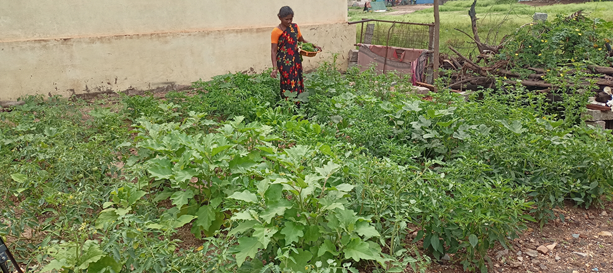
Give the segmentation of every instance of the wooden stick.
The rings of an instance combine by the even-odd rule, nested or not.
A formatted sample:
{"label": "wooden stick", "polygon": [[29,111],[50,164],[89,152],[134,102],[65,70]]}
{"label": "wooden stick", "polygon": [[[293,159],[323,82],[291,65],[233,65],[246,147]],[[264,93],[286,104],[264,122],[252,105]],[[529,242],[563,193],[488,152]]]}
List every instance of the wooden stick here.
{"label": "wooden stick", "polygon": [[603,67],[601,66],[589,65],[588,68],[595,72],[602,74],[613,75],[613,68],[611,67]]}
{"label": "wooden stick", "polygon": [[417,82],[415,83],[419,86],[425,87],[432,91],[435,91],[436,90],[435,86],[425,83],[421,82]]}
{"label": "wooden stick", "polygon": [[451,50],[467,63],[471,66],[480,74],[484,76],[486,76],[486,74],[481,67],[480,67],[474,63],[469,59],[465,57],[451,46],[449,46],[447,47]]}

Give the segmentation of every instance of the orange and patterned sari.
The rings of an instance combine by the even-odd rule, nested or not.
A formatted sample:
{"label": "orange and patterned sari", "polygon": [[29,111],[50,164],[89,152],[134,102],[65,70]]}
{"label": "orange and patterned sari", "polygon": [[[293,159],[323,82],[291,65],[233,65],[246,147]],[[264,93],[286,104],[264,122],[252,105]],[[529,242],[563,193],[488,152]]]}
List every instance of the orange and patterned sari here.
{"label": "orange and patterned sari", "polygon": [[281,96],[285,98],[285,92],[289,92],[293,93],[297,91],[297,95],[303,92],[304,88],[302,72],[302,60],[298,48],[298,39],[300,36],[300,32],[298,27],[296,24],[292,24],[284,30],[278,39],[277,60],[277,65],[280,75]]}

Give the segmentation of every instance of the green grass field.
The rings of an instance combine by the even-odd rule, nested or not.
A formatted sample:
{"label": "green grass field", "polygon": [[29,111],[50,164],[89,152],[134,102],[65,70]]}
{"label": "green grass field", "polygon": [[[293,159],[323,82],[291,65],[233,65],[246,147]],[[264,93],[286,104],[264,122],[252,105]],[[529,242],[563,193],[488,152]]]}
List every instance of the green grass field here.
{"label": "green grass field", "polygon": [[[613,2],[594,2],[578,4],[563,4],[535,7],[511,1],[481,0],[477,2],[477,17],[480,18],[478,23],[479,31],[482,41],[486,41],[490,44],[498,44],[503,36],[512,33],[521,25],[532,22],[532,15],[536,12],[546,12],[550,21],[558,14],[569,15],[581,9],[592,18],[599,18],[609,21],[613,20],[613,12],[607,12],[613,10]],[[472,2],[471,0],[457,0],[448,2],[440,7],[441,24],[440,29],[440,48],[442,52],[450,52],[447,48],[449,44],[464,52],[471,52],[474,45],[467,36],[455,30],[456,27],[471,34],[470,19],[467,13]],[[399,15],[388,15],[384,13],[365,13],[357,9],[349,9],[350,21],[357,21],[364,18],[426,23],[434,22],[433,9],[429,8],[409,14]]]}

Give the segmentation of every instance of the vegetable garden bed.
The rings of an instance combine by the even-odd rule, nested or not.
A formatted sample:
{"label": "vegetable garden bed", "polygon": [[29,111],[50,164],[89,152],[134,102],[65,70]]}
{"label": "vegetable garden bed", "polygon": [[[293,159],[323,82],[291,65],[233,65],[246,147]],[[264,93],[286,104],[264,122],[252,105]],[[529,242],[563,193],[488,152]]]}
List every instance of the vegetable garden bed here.
{"label": "vegetable garden bed", "polygon": [[[194,83],[194,93],[169,92],[162,101],[150,96],[124,96],[116,103],[27,98],[25,104],[0,113],[1,150],[6,156],[0,160],[3,204],[0,231],[25,267],[32,271],[59,270],[101,272],[105,269],[126,272],[276,272],[286,269],[296,272],[399,272],[406,270],[427,272],[431,262],[451,254],[452,262],[470,270],[488,270],[488,251],[494,247],[513,248],[511,242],[530,222],[545,223],[563,216],[555,211],[569,201],[581,207],[595,206],[611,196],[612,174],[609,166],[612,159],[611,135],[597,129],[557,120],[515,97],[484,92],[479,100],[469,100],[450,92],[431,93],[427,101],[416,95],[405,77],[353,69],[342,75],[330,65],[324,65],[305,80],[308,93],[296,99],[280,100],[277,83],[265,73],[257,75],[238,74],[219,76],[211,81]],[[291,100],[302,100],[299,110]]]}

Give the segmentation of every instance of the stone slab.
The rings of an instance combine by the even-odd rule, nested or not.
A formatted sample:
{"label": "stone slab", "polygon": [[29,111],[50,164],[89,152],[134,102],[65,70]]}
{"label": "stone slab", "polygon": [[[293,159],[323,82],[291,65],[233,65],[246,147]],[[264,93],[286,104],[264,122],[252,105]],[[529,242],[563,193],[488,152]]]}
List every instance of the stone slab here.
{"label": "stone slab", "polygon": [[599,127],[603,129],[606,129],[606,122],[604,121],[586,121],[586,124],[590,126]]}
{"label": "stone slab", "polygon": [[533,20],[536,21],[546,21],[548,16],[548,14],[546,13],[538,13],[538,12],[533,15]]}
{"label": "stone slab", "polygon": [[599,110],[596,110],[588,109],[586,113],[583,114],[583,116],[587,117],[588,122],[589,121],[596,121],[613,120],[613,111],[608,111],[604,112]]}
{"label": "stone slab", "polygon": [[355,49],[353,49],[349,51],[349,61],[350,63],[357,62],[358,62],[358,56],[359,50]]}

